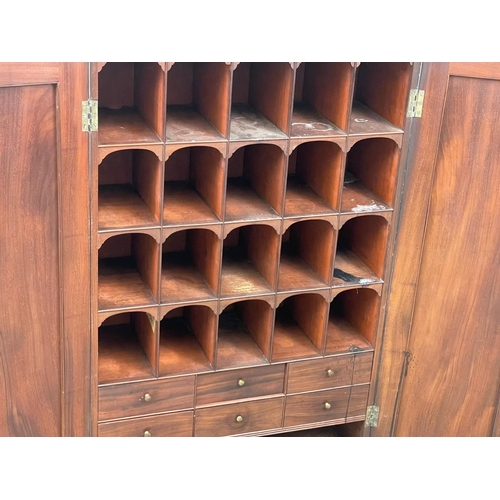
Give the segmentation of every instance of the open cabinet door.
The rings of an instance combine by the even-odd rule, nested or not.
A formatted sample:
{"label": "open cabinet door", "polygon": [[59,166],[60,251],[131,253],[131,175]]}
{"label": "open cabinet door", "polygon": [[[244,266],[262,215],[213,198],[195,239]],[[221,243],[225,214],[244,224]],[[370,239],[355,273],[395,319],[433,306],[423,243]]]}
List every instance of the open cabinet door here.
{"label": "open cabinet door", "polygon": [[415,154],[414,174],[408,185],[390,299],[385,336],[383,376],[379,378],[378,400],[381,416],[378,427],[372,430],[372,435],[421,436],[488,436],[500,434],[497,412],[500,376],[500,224],[498,216],[500,196],[500,63],[452,63],[436,66],[431,80],[432,104],[426,100],[424,108],[426,143]]}
{"label": "open cabinet door", "polygon": [[88,63],[1,63],[0,71],[0,216],[3,226],[0,236],[0,252],[2,275],[0,282],[0,436],[76,436],[89,435],[90,373],[90,322],[89,217],[89,134],[82,132],[82,101],[88,100]]}

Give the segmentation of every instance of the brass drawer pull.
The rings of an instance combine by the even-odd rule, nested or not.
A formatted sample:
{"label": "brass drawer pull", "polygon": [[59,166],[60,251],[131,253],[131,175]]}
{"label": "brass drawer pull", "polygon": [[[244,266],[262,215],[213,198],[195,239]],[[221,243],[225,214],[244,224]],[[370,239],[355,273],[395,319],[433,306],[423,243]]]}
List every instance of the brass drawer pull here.
{"label": "brass drawer pull", "polygon": [[152,436],[150,432],[147,430],[144,432],[144,437],[150,437]]}
{"label": "brass drawer pull", "polygon": [[238,386],[240,386],[241,387],[245,385],[245,381],[243,379],[239,379],[238,382]]}
{"label": "brass drawer pull", "polygon": [[151,401],[152,398],[150,394],[148,393],[147,392],[144,396],[144,400],[147,402]]}
{"label": "brass drawer pull", "polygon": [[327,370],[327,375],[328,377],[332,377],[334,375],[334,371],[330,369]]}
{"label": "brass drawer pull", "polygon": [[240,415],[238,415],[235,420],[237,421],[235,422],[241,423],[243,421],[243,417]]}
{"label": "brass drawer pull", "polygon": [[324,404],[324,408],[327,410],[331,409],[331,404],[329,402],[325,402]]}

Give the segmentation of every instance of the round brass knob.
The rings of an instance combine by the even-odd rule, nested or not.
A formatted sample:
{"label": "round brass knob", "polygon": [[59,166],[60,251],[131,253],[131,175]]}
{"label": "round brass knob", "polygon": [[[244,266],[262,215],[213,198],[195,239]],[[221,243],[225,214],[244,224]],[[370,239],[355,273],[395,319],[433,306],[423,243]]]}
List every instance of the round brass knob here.
{"label": "round brass knob", "polygon": [[328,377],[332,377],[334,375],[334,371],[330,369],[327,370],[327,375]]}
{"label": "round brass knob", "polygon": [[152,436],[150,432],[146,430],[144,433],[144,437],[150,437]]}
{"label": "round brass knob", "polygon": [[324,404],[324,408],[328,410],[331,409],[331,404],[329,402],[325,402]]}
{"label": "round brass knob", "polygon": [[241,423],[243,421],[243,417],[240,415],[239,414],[236,418],[236,422]]}
{"label": "round brass knob", "polygon": [[144,400],[147,402],[151,401],[152,398],[150,394],[148,393],[147,392],[144,396]]}
{"label": "round brass knob", "polygon": [[238,386],[240,386],[241,387],[245,385],[245,381],[243,379],[239,379],[238,382]]}

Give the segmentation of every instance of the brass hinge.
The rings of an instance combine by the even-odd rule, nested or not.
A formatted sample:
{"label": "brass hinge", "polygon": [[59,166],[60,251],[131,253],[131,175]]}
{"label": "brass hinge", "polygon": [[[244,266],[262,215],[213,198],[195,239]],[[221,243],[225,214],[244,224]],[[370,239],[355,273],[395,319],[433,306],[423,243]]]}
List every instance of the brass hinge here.
{"label": "brass hinge", "polygon": [[82,132],[93,132],[98,130],[98,101],[90,99],[82,102]]}
{"label": "brass hinge", "polygon": [[423,104],[424,104],[425,90],[411,89],[410,92],[408,106],[407,117],[416,117],[420,118],[422,116]]}
{"label": "brass hinge", "polygon": [[367,407],[365,423],[365,427],[377,427],[378,425],[379,411],[380,410],[379,406],[372,405],[374,406],[369,406]]}

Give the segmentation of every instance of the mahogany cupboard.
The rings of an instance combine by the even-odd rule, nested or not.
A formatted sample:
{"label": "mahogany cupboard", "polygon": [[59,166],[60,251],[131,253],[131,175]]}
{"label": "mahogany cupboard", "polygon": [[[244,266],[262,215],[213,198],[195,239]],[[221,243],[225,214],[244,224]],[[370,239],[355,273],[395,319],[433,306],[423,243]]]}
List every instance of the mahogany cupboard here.
{"label": "mahogany cupboard", "polygon": [[[7,227],[0,238],[4,279],[1,283],[0,348],[0,434],[16,436],[193,436],[263,435],[330,426],[347,435],[391,434],[397,403],[391,392],[404,381],[406,345],[392,343],[410,332],[409,299],[396,312],[401,328],[395,332],[391,312],[407,285],[398,273],[398,262],[418,270],[420,254],[410,245],[424,233],[425,204],[417,208],[412,185],[432,173],[448,72],[447,63],[135,63],[0,64],[0,107],[5,118],[0,135],[2,174],[0,210]],[[429,198],[430,185],[423,184],[422,202]],[[393,253],[407,247],[408,260],[398,252],[394,266]],[[413,235],[406,225],[419,222]]]}

